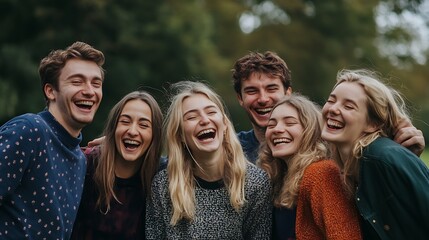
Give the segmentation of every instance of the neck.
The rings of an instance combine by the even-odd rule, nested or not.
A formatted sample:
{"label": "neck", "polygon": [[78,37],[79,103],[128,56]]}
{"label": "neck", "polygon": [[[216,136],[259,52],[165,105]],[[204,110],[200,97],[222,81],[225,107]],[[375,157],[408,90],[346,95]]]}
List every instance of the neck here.
{"label": "neck", "polygon": [[219,180],[223,178],[224,161],[222,152],[224,152],[220,150],[212,153],[201,154],[197,154],[193,156],[196,162],[194,169],[194,175],[195,175],[202,179],[210,182]]}
{"label": "neck", "polygon": [[139,169],[141,164],[141,161],[137,160],[133,161],[128,161],[121,159],[123,160],[117,161],[115,161],[115,175],[120,178],[126,179],[131,177],[134,176]]}
{"label": "neck", "polygon": [[252,124],[254,132],[256,137],[260,144],[261,143],[265,141],[265,128],[260,127],[254,124]]}
{"label": "neck", "polygon": [[352,148],[348,146],[337,146],[338,153],[342,163],[343,163],[344,166],[344,164],[350,157],[352,154]]}
{"label": "neck", "polygon": [[72,126],[69,125],[64,119],[61,113],[56,107],[50,106],[48,109],[48,110],[54,117],[57,122],[65,128],[68,133],[72,136],[76,138],[78,137],[82,128],[76,128]]}

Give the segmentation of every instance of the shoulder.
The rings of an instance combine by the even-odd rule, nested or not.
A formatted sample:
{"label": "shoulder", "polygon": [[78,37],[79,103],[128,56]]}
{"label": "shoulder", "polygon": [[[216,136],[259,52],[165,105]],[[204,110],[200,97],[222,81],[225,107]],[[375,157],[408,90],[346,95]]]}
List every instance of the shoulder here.
{"label": "shoulder", "polygon": [[368,163],[387,166],[400,166],[412,164],[412,165],[417,164],[421,165],[422,161],[413,153],[406,148],[397,143],[390,139],[385,137],[379,137],[371,143],[365,148],[363,152],[362,159],[364,163]]}
{"label": "shoulder", "polygon": [[408,149],[393,141],[392,139],[384,137],[378,137],[366,147],[365,148],[363,152],[363,155],[371,156],[375,157],[388,155],[390,153],[394,152],[396,152],[394,153],[410,151]]}
{"label": "shoulder", "polygon": [[246,185],[252,186],[253,187],[262,188],[269,187],[270,185],[270,181],[268,175],[265,171],[251,163],[247,163],[246,176]]}
{"label": "shoulder", "polygon": [[169,191],[167,169],[163,169],[159,171],[155,174],[155,175],[152,182],[152,194],[159,197],[162,196],[167,196]]}
{"label": "shoulder", "polygon": [[340,172],[338,167],[334,161],[332,160],[321,160],[319,161],[311,163],[306,169],[305,169],[302,181],[302,184],[322,184],[328,182],[332,182],[332,180],[340,177]]}
{"label": "shoulder", "polygon": [[25,126],[32,127],[42,124],[43,120],[40,115],[31,113],[27,113],[13,118],[6,122],[1,128],[2,132],[3,130],[12,129],[17,129],[17,130],[26,128],[25,127]]}
{"label": "shoulder", "polygon": [[379,137],[376,139],[367,146],[364,151],[364,154],[374,154],[372,155],[382,154],[385,150],[386,149],[394,149],[400,146],[400,145],[389,138],[383,137]]}
{"label": "shoulder", "polygon": [[246,142],[253,141],[257,138],[256,137],[254,133],[253,129],[252,129],[248,131],[239,131],[241,132],[237,133],[237,136],[241,143],[242,142]]}
{"label": "shoulder", "polygon": [[37,142],[41,141],[41,137],[44,131],[45,125],[44,121],[39,115],[35,114],[28,113],[28,114],[21,115],[13,118],[0,127],[0,139],[4,139],[4,141],[14,142],[15,146],[19,148],[27,148],[31,145],[41,145]]}
{"label": "shoulder", "polygon": [[159,165],[158,170],[156,171],[160,171],[167,168],[168,162],[168,157],[166,156],[160,156]]}
{"label": "shoulder", "polygon": [[246,163],[246,174],[249,178],[254,179],[268,179],[268,175],[265,171],[258,167],[254,164],[250,163]]}
{"label": "shoulder", "polygon": [[339,173],[339,168],[333,160],[321,160],[319,161],[311,163],[307,168],[306,167],[305,174],[311,175],[330,174],[335,173]]}
{"label": "shoulder", "polygon": [[153,180],[154,185],[158,185],[162,184],[161,185],[165,183],[165,185],[168,181],[168,178],[167,169],[165,168],[161,170],[156,173]]}

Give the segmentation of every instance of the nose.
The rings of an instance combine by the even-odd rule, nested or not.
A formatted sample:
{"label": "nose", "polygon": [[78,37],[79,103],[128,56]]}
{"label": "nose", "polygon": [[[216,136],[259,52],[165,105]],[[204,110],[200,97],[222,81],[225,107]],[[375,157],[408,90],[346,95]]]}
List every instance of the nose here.
{"label": "nose", "polygon": [[210,122],[209,118],[206,114],[202,114],[200,117],[200,123],[201,125],[205,125],[209,123]]}
{"label": "nose", "polygon": [[95,94],[95,90],[90,81],[86,81],[84,85],[83,83],[83,88],[82,93],[85,95],[91,96]]}
{"label": "nose", "polygon": [[258,99],[258,103],[262,105],[268,104],[266,103],[269,101],[269,97],[267,93],[265,91],[261,91]]}
{"label": "nose", "polygon": [[134,124],[131,124],[127,132],[130,136],[134,136],[138,134],[137,128],[138,130],[138,124],[136,123],[132,123]]}
{"label": "nose", "polygon": [[276,124],[276,125],[273,129],[274,133],[281,133],[285,132],[285,127],[281,125],[283,124]]}
{"label": "nose", "polygon": [[329,105],[328,112],[336,115],[338,115],[340,113],[339,110],[339,105],[338,107],[337,103],[332,104],[330,107]]}

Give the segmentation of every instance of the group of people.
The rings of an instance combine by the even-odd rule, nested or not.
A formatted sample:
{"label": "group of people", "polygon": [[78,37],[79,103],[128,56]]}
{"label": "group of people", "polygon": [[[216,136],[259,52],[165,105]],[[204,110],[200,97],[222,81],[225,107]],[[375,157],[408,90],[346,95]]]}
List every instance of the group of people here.
{"label": "group of people", "polygon": [[429,170],[419,157],[425,146],[423,133],[412,125],[400,94],[380,80],[379,76],[368,70],[342,70],[338,72],[337,80],[323,108],[298,93],[292,92],[291,72],[283,59],[272,52],[252,52],[237,60],[232,71],[233,84],[239,103],[248,115],[253,127],[250,131],[236,132],[221,97],[206,83],[194,81],[181,81],[171,85],[169,108],[164,116],[156,100],[146,91],[134,91],[122,98],[110,111],[101,139],[81,148],[81,129],[92,121],[102,98],[104,54],[84,42],[76,42],[65,49],[53,51],[40,62],[39,72],[47,107],[40,113],[17,116],[0,127],[0,239],[405,239],[423,239],[429,236]]}

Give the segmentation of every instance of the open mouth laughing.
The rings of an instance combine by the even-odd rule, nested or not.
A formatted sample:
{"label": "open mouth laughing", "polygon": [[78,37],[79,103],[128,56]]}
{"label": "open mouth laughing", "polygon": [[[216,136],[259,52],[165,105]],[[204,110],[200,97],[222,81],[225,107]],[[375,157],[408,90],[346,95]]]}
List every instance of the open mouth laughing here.
{"label": "open mouth laughing", "polygon": [[327,119],[327,126],[332,129],[340,129],[344,127],[344,124],[338,121],[331,119]]}
{"label": "open mouth laughing", "polygon": [[213,128],[209,129],[206,129],[201,131],[197,134],[197,138],[200,140],[205,140],[214,139],[216,135],[216,133],[215,129],[211,129]]}
{"label": "open mouth laughing", "polygon": [[77,107],[89,110],[90,109],[91,109],[94,104],[94,102],[92,101],[83,100],[81,101],[76,101],[75,104]]}
{"label": "open mouth laughing", "polygon": [[134,140],[126,139],[122,141],[124,142],[123,143],[126,149],[127,149],[133,150],[137,148],[142,144],[139,142]]}
{"label": "open mouth laughing", "polygon": [[275,138],[277,139],[273,139],[273,144],[276,145],[284,143],[288,143],[292,142],[292,139],[288,138]]}
{"label": "open mouth laughing", "polygon": [[255,112],[260,115],[265,115],[270,113],[272,109],[272,107],[268,107],[270,108],[261,108],[255,109]]}

